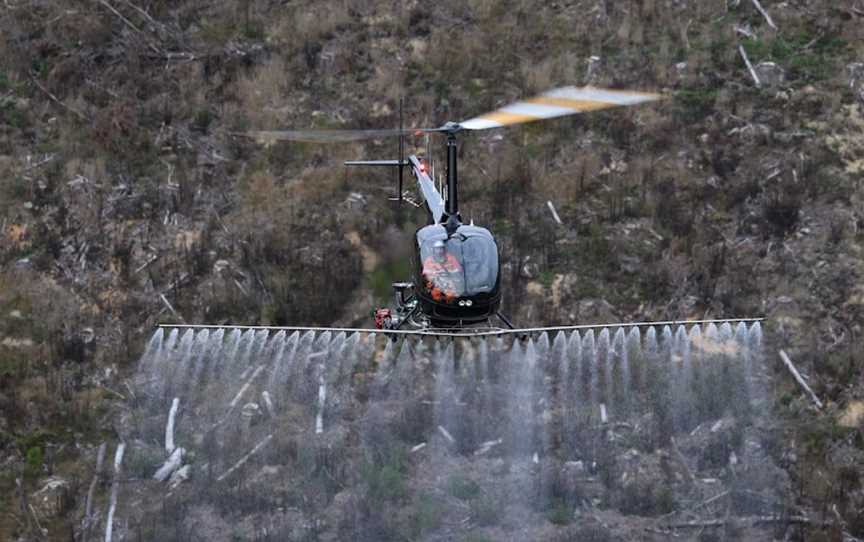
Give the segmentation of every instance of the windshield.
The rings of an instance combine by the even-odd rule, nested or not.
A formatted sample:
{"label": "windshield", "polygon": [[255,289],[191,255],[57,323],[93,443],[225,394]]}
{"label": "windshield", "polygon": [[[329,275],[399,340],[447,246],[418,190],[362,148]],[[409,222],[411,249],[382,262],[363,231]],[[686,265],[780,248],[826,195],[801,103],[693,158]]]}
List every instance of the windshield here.
{"label": "windshield", "polygon": [[469,237],[462,245],[462,255],[465,268],[466,288],[468,295],[475,295],[481,293],[489,293],[495,288],[498,268],[497,248],[492,240],[479,237]]}
{"label": "windshield", "polygon": [[490,293],[496,288],[498,272],[498,258],[497,247],[491,236],[483,229],[484,235],[470,233],[466,234],[458,234],[447,240],[446,235],[431,235],[421,241],[420,250],[424,286],[435,301],[450,303],[458,298]]}

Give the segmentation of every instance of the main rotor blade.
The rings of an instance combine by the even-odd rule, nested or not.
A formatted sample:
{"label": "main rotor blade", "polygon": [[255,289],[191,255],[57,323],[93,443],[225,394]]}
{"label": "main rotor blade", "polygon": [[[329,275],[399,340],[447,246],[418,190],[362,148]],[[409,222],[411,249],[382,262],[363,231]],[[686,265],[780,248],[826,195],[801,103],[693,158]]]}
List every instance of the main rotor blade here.
{"label": "main rotor blade", "polygon": [[516,102],[494,111],[460,123],[461,128],[469,130],[481,130],[582,113],[614,107],[633,105],[663,99],[662,95],[658,94],[616,90],[611,90],[588,87],[579,88],[570,86],[554,89],[532,98]]}
{"label": "main rotor blade", "polygon": [[406,135],[413,135],[427,131],[427,129],[421,128],[417,129],[377,129],[355,130],[290,130],[268,131],[254,131],[241,134],[255,139],[259,142],[291,141],[320,143],[356,141]]}

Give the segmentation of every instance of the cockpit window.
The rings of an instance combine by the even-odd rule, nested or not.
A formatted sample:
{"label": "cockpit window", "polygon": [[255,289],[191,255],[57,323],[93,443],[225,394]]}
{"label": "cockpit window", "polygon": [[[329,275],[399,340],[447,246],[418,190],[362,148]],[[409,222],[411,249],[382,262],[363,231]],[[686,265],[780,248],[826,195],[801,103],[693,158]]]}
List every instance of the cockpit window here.
{"label": "cockpit window", "polygon": [[472,295],[491,292],[495,288],[498,270],[497,248],[492,240],[479,237],[470,237],[462,244],[463,260],[465,268],[466,290]]}
{"label": "cockpit window", "polygon": [[497,282],[498,266],[497,247],[491,237],[478,235],[462,235],[458,234],[448,239],[443,235],[429,236],[421,241],[420,252],[424,286],[435,301],[449,303],[461,297],[493,292]]}

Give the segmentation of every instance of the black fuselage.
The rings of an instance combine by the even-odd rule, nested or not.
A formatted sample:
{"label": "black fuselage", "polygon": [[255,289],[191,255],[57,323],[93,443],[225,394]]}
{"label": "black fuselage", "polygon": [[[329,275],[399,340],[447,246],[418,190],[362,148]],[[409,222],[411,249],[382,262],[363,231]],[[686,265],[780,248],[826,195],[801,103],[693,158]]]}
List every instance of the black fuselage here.
{"label": "black fuselage", "polygon": [[417,229],[414,262],[416,293],[423,313],[434,327],[448,327],[470,325],[484,322],[497,313],[501,301],[499,252],[493,236],[486,228],[470,225],[460,225],[449,233],[443,225],[436,224]]}

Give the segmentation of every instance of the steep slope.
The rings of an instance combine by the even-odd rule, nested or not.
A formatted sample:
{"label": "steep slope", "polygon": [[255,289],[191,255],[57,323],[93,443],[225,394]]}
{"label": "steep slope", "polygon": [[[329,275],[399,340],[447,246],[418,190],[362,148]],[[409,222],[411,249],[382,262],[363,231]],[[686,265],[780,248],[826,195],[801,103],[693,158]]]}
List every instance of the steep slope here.
{"label": "steep slope", "polygon": [[[864,149],[864,77],[860,8],[831,1],[760,2],[770,20],[749,1],[722,2],[573,0],[550,3],[527,0],[419,3],[352,0],[224,3],[103,0],[97,2],[9,1],[0,6],[0,380],[0,444],[5,514],[0,536],[37,530],[20,505],[53,474],[69,482],[54,507],[41,520],[56,538],[80,523],[85,484],[99,441],[113,439],[112,424],[129,374],[155,321],[357,324],[371,296],[381,300],[390,281],[404,271],[398,248],[422,215],[388,205],[392,182],[376,172],[343,172],[342,158],[390,156],[392,143],[328,146],[286,143],[265,148],[235,133],[277,127],[389,127],[397,124],[396,103],[404,95],[412,123],[426,125],[465,118],[556,84],[582,84],[662,91],[671,97],[664,104],[526,126],[468,139],[461,148],[464,212],[500,236],[507,292],[504,307],[518,323],[589,322],[697,316],[766,315],[771,348],[785,348],[829,405],[826,413],[814,414],[791,382],[776,390],[785,439],[776,449],[800,490],[800,504],[838,512],[841,529],[861,536],[861,419],[854,400],[860,398],[864,203],[861,156]],[[545,202],[552,201],[565,224],[554,223]],[[759,88],[744,63],[741,49],[755,66]]]}

